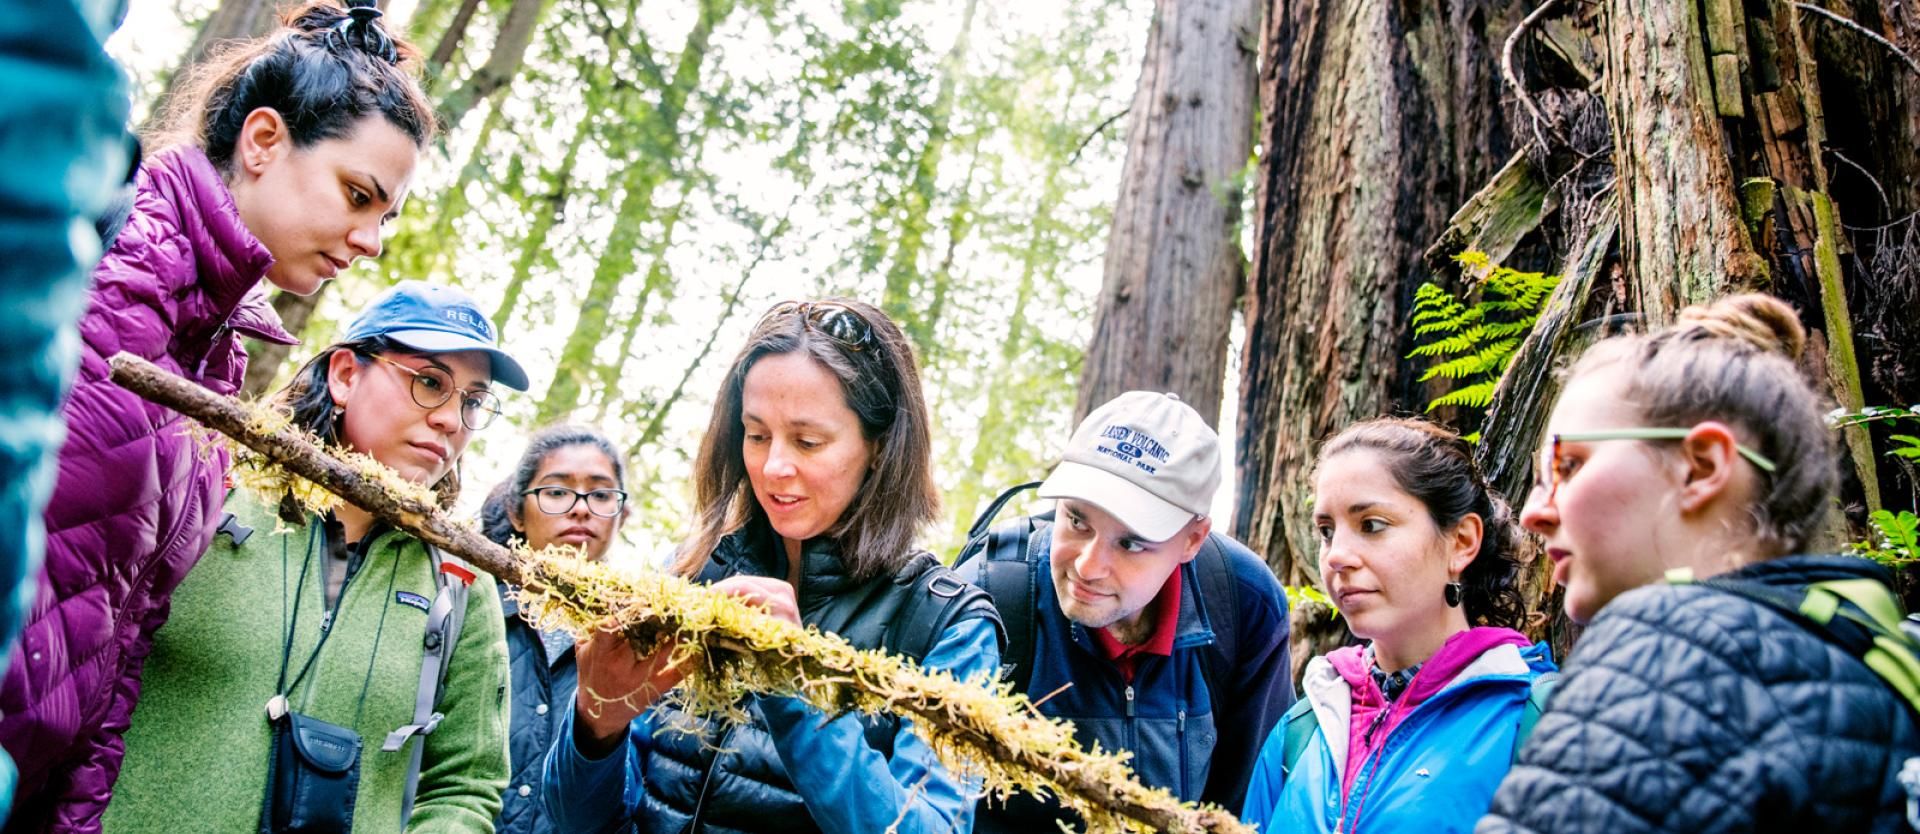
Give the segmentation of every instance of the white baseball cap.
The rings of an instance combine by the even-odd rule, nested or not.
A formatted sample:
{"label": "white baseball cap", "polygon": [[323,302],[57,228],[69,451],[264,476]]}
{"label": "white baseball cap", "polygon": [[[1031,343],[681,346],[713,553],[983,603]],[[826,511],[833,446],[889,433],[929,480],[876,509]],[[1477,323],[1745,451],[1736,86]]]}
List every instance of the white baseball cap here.
{"label": "white baseball cap", "polygon": [[1114,398],[1090,413],[1076,429],[1060,463],[1038,489],[1041,498],[1070,498],[1094,504],[1149,541],[1160,542],[1173,538],[1190,520],[1208,513],[1221,479],[1219,437],[1196,410],[1169,392],[1131,391]]}

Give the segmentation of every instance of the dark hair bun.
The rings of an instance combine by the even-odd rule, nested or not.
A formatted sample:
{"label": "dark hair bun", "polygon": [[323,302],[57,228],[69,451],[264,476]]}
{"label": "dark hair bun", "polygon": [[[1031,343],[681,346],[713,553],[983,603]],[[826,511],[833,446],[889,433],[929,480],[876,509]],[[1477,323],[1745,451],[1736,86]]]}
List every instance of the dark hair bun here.
{"label": "dark hair bun", "polygon": [[1806,346],[1806,334],[1793,308],[1774,296],[1754,293],[1724,297],[1704,306],[1690,306],[1680,313],[1677,329],[1695,331],[1702,337],[1728,339],[1743,342],[1764,352],[1776,353],[1797,362]]}

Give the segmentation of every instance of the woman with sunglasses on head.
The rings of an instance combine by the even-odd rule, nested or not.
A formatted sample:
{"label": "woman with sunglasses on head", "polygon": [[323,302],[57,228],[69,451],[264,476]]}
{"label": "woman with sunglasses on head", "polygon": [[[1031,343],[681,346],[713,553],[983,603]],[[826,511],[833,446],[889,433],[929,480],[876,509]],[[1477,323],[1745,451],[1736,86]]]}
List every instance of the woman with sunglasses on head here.
{"label": "woman with sunglasses on head", "polygon": [[[596,429],[580,426],[552,426],[534,434],[509,479],[496,486],[482,508],[482,529],[489,539],[506,546],[576,548],[585,559],[601,560],[627,516],[623,461],[611,442]],[[541,631],[522,618],[511,586],[500,585],[511,672],[511,774],[495,830],[515,834],[544,834],[555,830],[536,793],[546,753],[570,707],[577,678],[573,638],[563,632]]]}
{"label": "woman with sunglasses on head", "polygon": [[1305,696],[1267,738],[1251,782],[1243,816],[1266,832],[1465,832],[1484,812],[1524,733],[1532,687],[1555,668],[1544,644],[1533,644],[1516,630],[1524,609],[1517,582],[1520,568],[1511,513],[1478,473],[1470,446],[1454,433],[1426,421],[1382,418],[1351,426],[1323,445],[1317,465],[1314,517],[1321,544],[1319,562],[1323,586],[1362,644],[1311,659],[1301,680]]}
{"label": "woman with sunglasses on head", "polygon": [[1655,333],[1609,339],[1592,347],[1573,365],[1547,426],[1548,437],[1521,521],[1543,539],[1571,620],[1589,625],[1573,651],[1547,711],[1479,832],[1905,832],[1906,795],[1896,778],[1904,763],[1920,751],[1920,736],[1911,707],[1863,662],[1809,621],[1765,599],[1808,599],[1819,582],[1842,581],[1898,605],[1885,570],[1862,558],[1803,555],[1833,502],[1838,461],[1819,397],[1796,363],[1806,336],[1793,310],[1769,296],[1740,295],[1683,311],[1677,324]]}
{"label": "woman with sunglasses on head", "polygon": [[[125,770],[104,819],[108,831],[142,831],[463,832],[491,830],[507,775],[507,660],[500,603],[494,582],[348,503],[317,515],[287,497],[232,490],[214,544],[176,592],[171,620],[147,657],[146,690],[128,732]],[[407,280],[383,295],[349,325],[343,340],[310,359],[274,398],[273,407],[329,445],[371,457],[451,506],[459,494],[459,460],[471,438],[499,414],[494,385],[526,390],[526,373],[495,342],[492,328],[474,300],[458,290]]]}
{"label": "woman with sunglasses on head", "polygon": [[[912,550],[914,533],[935,517],[937,498],[931,475],[929,421],[912,352],[899,328],[874,307],[854,301],[782,303],[758,323],[727,374],[695,465],[696,528],[677,556],[675,571],[764,606],[775,617],[836,633],[858,647],[896,652],[961,679],[991,680],[999,664],[998,623],[984,594],[959,582],[930,555]],[[579,648],[579,687],[574,707],[548,758],[543,793],[559,832],[612,832],[632,822],[648,831],[833,832],[968,832],[975,796],[898,717],[827,716],[791,697],[754,697],[741,704],[751,721],[730,729],[684,713],[667,694],[684,675],[667,664],[668,650],[639,658],[620,636],[601,633]]]}
{"label": "woman with sunglasses on head", "polygon": [[413,74],[419,53],[387,31],[373,0],[315,0],[288,11],[277,31],[257,40],[235,42],[192,74],[168,115],[173,130],[140,165],[130,216],[99,262],[78,325],[80,364],[63,411],[67,428],[56,487],[44,515],[47,545],[33,606],[0,688],[0,742],[20,766],[19,798],[9,830],[93,831],[122,761],[120,736],[141,690],[141,663],[154,633],[166,619],[168,596],[212,539],[226,455],[197,445],[183,417],[111,383],[107,360],[117,352],[133,353],[221,394],[233,394],[243,381],[248,360],[240,336],[292,345],[267,299],[269,288],[309,295],[354,260],[379,253],[381,224],[396,213],[409,188],[417,156],[433,132],[432,109]]}

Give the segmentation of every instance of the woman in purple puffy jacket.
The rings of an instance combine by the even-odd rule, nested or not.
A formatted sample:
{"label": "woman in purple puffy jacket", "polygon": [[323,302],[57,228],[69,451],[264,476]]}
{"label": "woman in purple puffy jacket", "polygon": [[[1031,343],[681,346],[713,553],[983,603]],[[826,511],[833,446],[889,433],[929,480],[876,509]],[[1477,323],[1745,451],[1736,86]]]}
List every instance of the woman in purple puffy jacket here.
{"label": "woman in purple puffy jacket", "polygon": [[239,336],[293,344],[266,300],[267,285],[309,295],[355,260],[379,254],[381,225],[398,211],[434,121],[412,69],[419,52],[384,31],[374,0],[318,0],[288,13],[281,29],[261,40],[237,44],[195,76],[171,113],[182,142],[144,161],[131,216],[94,272],[88,308],[80,322],[82,361],[64,411],[69,434],[60,456],[57,486],[45,513],[47,548],[30,613],[0,688],[0,743],[21,767],[17,801],[6,831],[96,831],[121,764],[123,733],[133,712],[152,635],[167,618],[170,593],[211,542],[218,521],[227,457],[194,438],[185,418],[112,385],[106,360],[119,351],[134,353],[221,394],[233,394],[243,379],[247,358]]}

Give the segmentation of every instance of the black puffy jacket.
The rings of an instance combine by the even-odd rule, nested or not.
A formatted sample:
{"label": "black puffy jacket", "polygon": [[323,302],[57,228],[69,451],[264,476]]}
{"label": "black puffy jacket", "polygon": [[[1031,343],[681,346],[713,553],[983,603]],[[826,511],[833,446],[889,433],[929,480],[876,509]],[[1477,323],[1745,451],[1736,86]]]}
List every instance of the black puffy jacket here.
{"label": "black puffy jacket", "polygon": [[[1575,832],[1707,834],[1714,832],[1878,832],[1906,832],[1905,795],[1895,778],[1906,758],[1920,754],[1920,731],[1911,708],[1859,660],[1781,612],[1725,591],[1697,585],[1656,585],[1623,594],[1602,610],[1569,658],[1551,702],[1476,832]],[[1886,571],[1863,558],[1794,556],[1756,564],[1727,575],[1789,588],[1823,580],[1869,578],[1888,583]]]}

